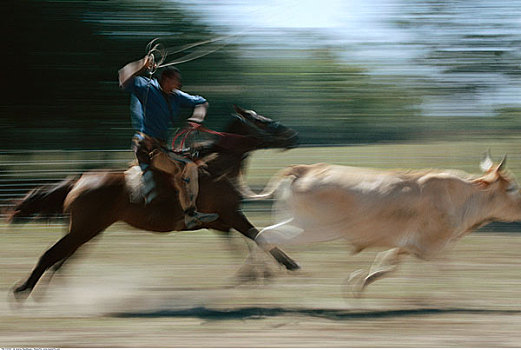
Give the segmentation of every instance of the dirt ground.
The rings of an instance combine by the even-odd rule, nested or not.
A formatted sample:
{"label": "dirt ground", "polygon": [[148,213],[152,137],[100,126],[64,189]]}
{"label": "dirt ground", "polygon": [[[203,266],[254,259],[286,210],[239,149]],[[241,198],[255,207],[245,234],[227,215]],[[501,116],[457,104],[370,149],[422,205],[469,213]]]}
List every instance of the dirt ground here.
{"label": "dirt ground", "polygon": [[237,285],[236,275],[248,252],[245,240],[236,233],[229,238],[207,231],[158,235],[131,229],[124,225],[116,225],[94,242],[87,246],[47,284],[44,279],[25,303],[19,305],[10,298],[9,288],[28,274],[40,255],[63,234],[62,226],[28,225],[19,227],[0,226],[0,294],[4,296],[0,303],[0,346],[5,347],[521,347],[521,235],[517,233],[478,233],[467,237],[435,261],[424,262],[409,257],[395,274],[370,286],[362,298],[356,300],[343,287],[350,272],[368,267],[377,252],[372,250],[351,256],[349,246],[342,241],[285,249],[302,267],[301,272],[287,273],[268,260],[271,278]]}

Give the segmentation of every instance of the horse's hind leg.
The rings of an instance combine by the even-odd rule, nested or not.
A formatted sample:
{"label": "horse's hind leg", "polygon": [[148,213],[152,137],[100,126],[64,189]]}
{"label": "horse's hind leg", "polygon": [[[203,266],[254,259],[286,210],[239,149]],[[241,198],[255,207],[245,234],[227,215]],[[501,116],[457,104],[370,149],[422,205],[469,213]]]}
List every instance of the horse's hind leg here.
{"label": "horse's hind leg", "polygon": [[71,228],[70,232],[63,237],[44,253],[40,258],[36,266],[31,273],[27,280],[15,288],[13,292],[17,299],[23,299],[27,297],[35,286],[45,271],[57,263],[58,263],[57,269],[68,258],[82,245],[98,234],[101,230],[96,230],[96,232],[77,231]]}
{"label": "horse's hind leg", "polygon": [[71,259],[69,259],[73,254],[74,256],[74,250],[71,254],[62,259],[56,263],[50,268],[50,272],[51,272],[48,278],[48,281],[50,281],[58,271],[60,271],[64,265],[69,263]]}
{"label": "horse's hind leg", "polygon": [[[47,286],[51,281],[54,277],[57,272],[62,269],[66,262],[69,262],[71,255],[68,256],[62,259],[50,267],[47,273],[42,275],[42,279],[40,279],[39,284],[41,285],[42,283]],[[40,289],[38,294],[37,295],[33,295],[37,301],[42,300],[42,299],[45,295],[46,290],[44,289]]]}
{"label": "horse's hind leg", "polygon": [[[64,265],[69,264],[71,259],[70,259],[74,254],[75,251],[72,251],[72,252],[61,260],[56,263],[52,266],[51,271],[53,275],[60,270],[61,270]],[[97,236],[97,234],[93,236],[92,237],[89,241],[95,237]]]}

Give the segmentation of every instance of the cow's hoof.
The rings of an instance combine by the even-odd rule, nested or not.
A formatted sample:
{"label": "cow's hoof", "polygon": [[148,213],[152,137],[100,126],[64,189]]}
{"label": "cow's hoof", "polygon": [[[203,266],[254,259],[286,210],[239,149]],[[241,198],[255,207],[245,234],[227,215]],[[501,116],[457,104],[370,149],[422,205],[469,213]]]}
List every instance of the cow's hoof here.
{"label": "cow's hoof", "polygon": [[344,297],[352,296],[350,297],[361,298],[364,286],[365,277],[367,274],[365,270],[360,269],[352,272],[344,284]]}

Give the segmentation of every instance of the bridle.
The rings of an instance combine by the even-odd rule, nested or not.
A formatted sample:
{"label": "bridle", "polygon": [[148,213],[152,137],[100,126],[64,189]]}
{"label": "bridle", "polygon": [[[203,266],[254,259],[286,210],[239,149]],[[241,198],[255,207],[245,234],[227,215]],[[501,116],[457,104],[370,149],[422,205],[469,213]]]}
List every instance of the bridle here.
{"label": "bridle", "polygon": [[[172,151],[176,153],[183,153],[190,152],[189,147],[186,147],[186,142],[194,132],[199,132],[206,133],[223,137],[248,138],[254,138],[260,140],[259,145],[268,145],[274,142],[277,138],[281,138],[272,134],[282,127],[283,127],[281,123],[271,120],[267,122],[263,121],[266,125],[265,129],[261,128],[247,118],[238,114],[231,115],[249,130],[250,135],[244,135],[236,133],[224,132],[219,132],[198,124],[196,123],[189,122],[189,127],[181,129],[177,132],[172,141]],[[298,135],[295,131],[293,134],[289,136],[289,139],[294,138]]]}

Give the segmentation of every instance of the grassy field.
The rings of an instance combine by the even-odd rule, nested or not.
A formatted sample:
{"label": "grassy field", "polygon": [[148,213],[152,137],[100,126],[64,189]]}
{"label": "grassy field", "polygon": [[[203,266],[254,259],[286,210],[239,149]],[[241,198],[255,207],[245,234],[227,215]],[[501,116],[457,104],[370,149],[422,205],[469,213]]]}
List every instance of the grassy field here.
{"label": "grassy field", "polygon": [[[0,226],[0,294],[6,296],[0,304],[0,346],[8,347],[388,347],[521,347],[521,253],[521,237],[519,233],[478,233],[465,238],[434,261],[427,262],[408,257],[395,275],[371,285],[362,299],[356,299],[345,293],[344,283],[350,272],[368,267],[377,251],[367,251],[351,256],[349,246],[342,241],[286,249],[301,265],[303,269],[296,273],[284,272],[267,259],[272,278],[237,285],[235,277],[248,252],[245,240],[236,233],[229,237],[203,230],[191,233],[154,234],[132,229],[123,224],[116,224],[97,240],[89,244],[48,284],[43,279],[31,298],[21,305],[11,302],[8,290],[15,282],[25,277],[42,253],[64,233],[61,225],[30,224],[16,227]],[[477,174],[481,153],[490,146],[494,155],[509,154],[509,169],[515,174],[521,174],[521,161],[516,151],[520,143],[512,138],[493,143],[479,142],[421,145],[388,145],[297,149],[285,152],[262,151],[255,153],[248,168],[248,182],[260,188],[274,172],[287,164],[327,162],[384,168],[456,168]],[[260,227],[270,224],[270,215],[263,207],[248,204],[245,211],[253,223]]]}
{"label": "grassy field", "polygon": [[521,138],[513,137],[506,137],[500,140],[470,140],[458,142],[445,142],[422,144],[403,144],[361,145],[346,147],[331,147],[299,148],[286,152],[264,150],[255,152],[247,174],[248,182],[253,184],[262,183],[277,170],[292,164],[309,164],[322,162],[364,167],[372,167],[386,169],[406,169],[443,168],[458,169],[472,173],[479,173],[479,163],[484,153],[489,149],[495,161],[500,161],[504,155],[508,156],[508,168],[521,179]]}

